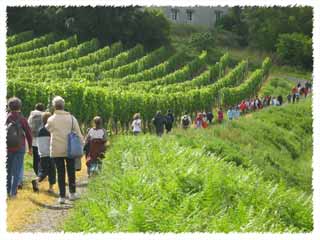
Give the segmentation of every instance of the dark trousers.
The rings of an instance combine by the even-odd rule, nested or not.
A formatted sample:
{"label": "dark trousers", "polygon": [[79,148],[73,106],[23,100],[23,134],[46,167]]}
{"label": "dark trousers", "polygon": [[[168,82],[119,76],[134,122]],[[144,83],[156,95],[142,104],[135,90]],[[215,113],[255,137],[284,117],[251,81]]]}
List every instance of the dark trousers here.
{"label": "dark trousers", "polygon": [[43,181],[48,175],[48,179],[51,186],[52,185],[56,183],[56,171],[55,164],[53,159],[49,157],[44,157],[40,158],[39,170],[38,172],[39,182]]}
{"label": "dark trousers", "polygon": [[75,180],[76,182],[75,165],[75,161],[76,160],[63,157],[56,157],[58,158],[53,158],[56,166],[58,177],[59,195],[64,198],[66,196],[66,192],[65,173],[65,169],[67,168],[69,191],[71,193],[75,193],[76,189]]}
{"label": "dark trousers", "polygon": [[172,123],[168,123],[165,125],[167,133],[169,133],[172,129]]}
{"label": "dark trousers", "polygon": [[33,169],[36,175],[38,175],[39,169],[40,157],[38,151],[38,147],[34,146],[32,146],[33,154]]}
{"label": "dark trousers", "polygon": [[161,129],[156,129],[156,134],[160,137],[163,135],[164,129],[163,128]]}

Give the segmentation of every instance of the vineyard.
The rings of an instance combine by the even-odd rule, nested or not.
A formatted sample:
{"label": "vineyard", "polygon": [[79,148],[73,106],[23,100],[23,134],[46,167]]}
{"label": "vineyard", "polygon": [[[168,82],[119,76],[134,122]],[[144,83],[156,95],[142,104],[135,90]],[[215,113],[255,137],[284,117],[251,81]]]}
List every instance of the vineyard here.
{"label": "vineyard", "polygon": [[216,106],[225,106],[235,104],[241,99],[254,96],[267,76],[271,65],[270,59],[266,58],[259,69],[252,72],[248,72],[248,61],[244,60],[231,67],[229,54],[225,53],[214,65],[208,63],[208,54],[204,51],[194,58],[190,58],[185,52],[176,52],[172,47],[164,46],[147,53],[141,44],[127,50],[119,41],[109,46],[101,46],[97,39],[79,43],[76,36],[62,39],[53,33],[38,37],[34,37],[33,32],[29,31],[8,37],[7,44],[7,82],[8,96],[19,96],[24,102],[23,111],[27,114],[38,101],[50,105],[50,101],[54,95],[62,95],[66,101],[66,109],[74,114],[85,125],[89,124],[91,119],[96,115],[102,116],[106,123],[110,124],[117,129],[126,129],[134,113],[140,112],[144,120],[144,129],[148,128],[155,111],[171,109],[178,116],[185,112],[194,113],[198,111],[209,110]]}
{"label": "vineyard", "polygon": [[[312,122],[311,99],[307,98],[299,103],[276,107],[269,107],[244,116],[237,120],[210,125],[207,129],[176,129],[160,138],[148,133],[137,137],[120,134],[112,135],[100,175],[90,178],[87,190],[60,224],[58,229],[69,232],[232,232],[312,232]],[[152,119],[158,109],[165,113],[170,108],[177,119],[186,111],[192,115],[199,111],[211,111],[217,107],[226,108],[238,104],[241,100],[267,93],[274,96],[276,90],[286,95],[294,83],[270,75],[271,61],[268,57],[253,66],[248,59],[233,60],[229,52],[221,53],[213,62],[209,52],[200,51],[192,55],[166,45],[148,52],[140,43],[128,48],[119,41],[105,47],[96,39],[80,42],[77,36],[62,37],[54,33],[37,36],[30,30],[7,38],[7,97],[16,96],[22,99],[24,116],[28,115],[36,103],[43,102],[50,110],[52,97],[59,95],[66,100],[66,110],[74,114],[84,128],[89,126],[93,117],[99,115],[104,119],[106,128],[112,132],[128,132],[134,113],[141,112],[145,133],[152,129]]]}

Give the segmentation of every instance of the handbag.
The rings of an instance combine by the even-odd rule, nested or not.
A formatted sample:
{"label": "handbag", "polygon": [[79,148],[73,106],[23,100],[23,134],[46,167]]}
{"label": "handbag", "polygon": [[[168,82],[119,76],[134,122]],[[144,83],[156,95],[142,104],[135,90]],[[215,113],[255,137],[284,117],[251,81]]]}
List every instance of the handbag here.
{"label": "handbag", "polygon": [[81,158],[83,154],[83,149],[80,137],[73,131],[73,116],[71,115],[72,120],[72,124],[71,131],[68,135],[68,141],[67,152],[68,158],[74,159],[77,158]]}
{"label": "handbag", "polygon": [[75,158],[75,170],[77,171],[81,171],[81,167],[82,163],[81,161],[81,157],[77,157],[79,158]]}

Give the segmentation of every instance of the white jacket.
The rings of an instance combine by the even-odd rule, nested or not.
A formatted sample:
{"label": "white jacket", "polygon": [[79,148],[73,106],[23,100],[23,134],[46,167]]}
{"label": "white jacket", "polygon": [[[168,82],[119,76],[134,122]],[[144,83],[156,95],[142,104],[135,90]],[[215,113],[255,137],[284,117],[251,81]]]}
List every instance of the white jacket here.
{"label": "white jacket", "polygon": [[[68,134],[73,130],[80,138],[83,142],[83,137],[79,127],[78,121],[68,112],[61,110],[56,110],[53,115],[49,118],[45,127],[47,128],[51,135],[50,144],[50,157],[67,157]],[[72,126],[72,117],[73,119],[73,129]]]}

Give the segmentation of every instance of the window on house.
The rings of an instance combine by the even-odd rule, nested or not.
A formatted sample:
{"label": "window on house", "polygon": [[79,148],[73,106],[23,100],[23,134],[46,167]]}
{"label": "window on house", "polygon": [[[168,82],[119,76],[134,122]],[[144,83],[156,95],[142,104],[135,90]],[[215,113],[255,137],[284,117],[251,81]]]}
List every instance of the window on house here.
{"label": "window on house", "polygon": [[176,9],[172,9],[171,12],[171,19],[176,21],[178,18],[178,10]]}
{"label": "window on house", "polygon": [[222,15],[222,11],[215,11],[216,21],[217,22],[221,19]]}
{"label": "window on house", "polygon": [[192,21],[193,19],[193,11],[192,10],[188,10],[186,11],[187,15],[187,19],[188,21]]}

